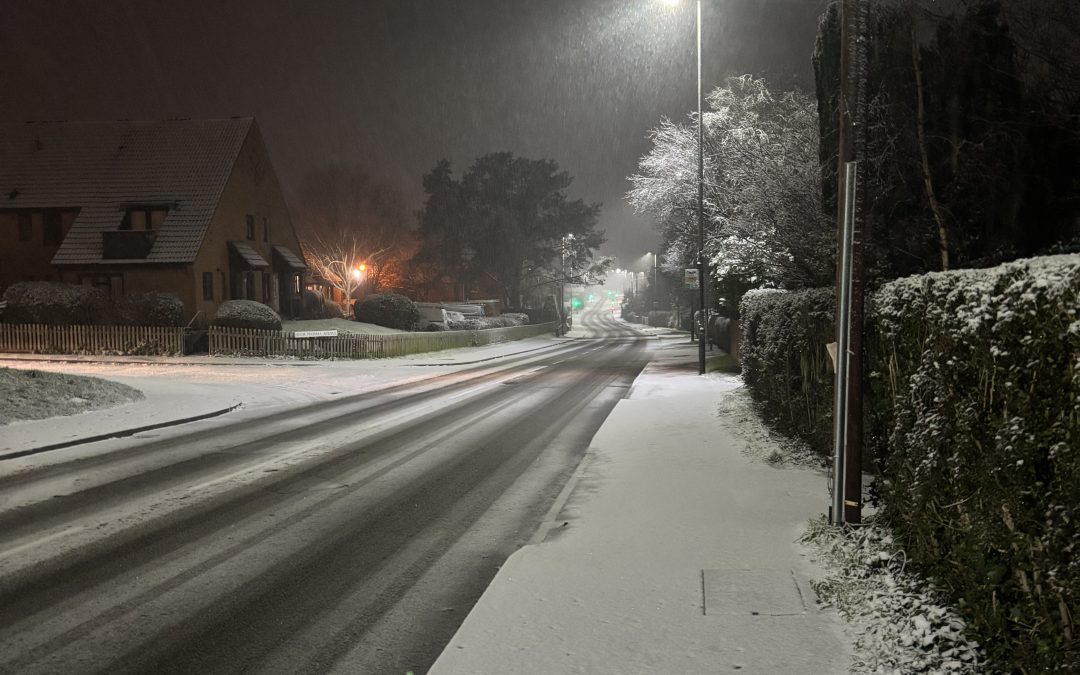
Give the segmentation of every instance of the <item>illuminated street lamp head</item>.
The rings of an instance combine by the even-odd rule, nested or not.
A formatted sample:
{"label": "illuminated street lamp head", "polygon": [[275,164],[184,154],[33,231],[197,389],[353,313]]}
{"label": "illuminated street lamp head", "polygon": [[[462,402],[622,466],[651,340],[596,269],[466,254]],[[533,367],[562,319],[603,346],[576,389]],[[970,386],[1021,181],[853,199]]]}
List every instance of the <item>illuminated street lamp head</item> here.
{"label": "illuminated street lamp head", "polygon": [[681,0],[661,0],[661,3],[667,7],[672,8],[678,6],[681,2]]}

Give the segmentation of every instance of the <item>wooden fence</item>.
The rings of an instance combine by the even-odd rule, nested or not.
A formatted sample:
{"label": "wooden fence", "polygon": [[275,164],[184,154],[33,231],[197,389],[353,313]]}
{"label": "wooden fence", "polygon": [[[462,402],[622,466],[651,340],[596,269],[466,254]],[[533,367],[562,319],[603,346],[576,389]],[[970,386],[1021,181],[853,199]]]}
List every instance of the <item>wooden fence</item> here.
{"label": "wooden fence", "polygon": [[0,352],[72,354],[174,355],[183,353],[184,329],[180,327],[93,325],[60,326],[54,325],[0,323]]}
{"label": "wooden fence", "polygon": [[480,330],[404,333],[380,335],[374,334],[343,334],[333,337],[298,338],[292,333],[277,331],[231,328],[211,326],[209,333],[209,349],[211,354],[293,357],[307,359],[346,359],[385,358],[462,347],[477,346],[511,341],[554,332],[556,323],[541,324]]}

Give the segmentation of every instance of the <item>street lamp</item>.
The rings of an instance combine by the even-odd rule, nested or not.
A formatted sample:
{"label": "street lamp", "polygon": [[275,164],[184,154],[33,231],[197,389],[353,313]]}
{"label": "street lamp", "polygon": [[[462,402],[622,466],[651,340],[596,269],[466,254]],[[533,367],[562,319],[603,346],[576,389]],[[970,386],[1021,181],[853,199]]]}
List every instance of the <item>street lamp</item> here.
{"label": "street lamp", "polygon": [[653,268],[652,299],[651,308],[654,312],[657,308],[658,300],[658,288],[657,284],[658,280],[657,273],[657,268],[658,262],[656,253],[649,252],[648,255],[651,255],[653,259]]}
{"label": "street lamp", "polygon": [[[702,96],[702,0],[696,0],[696,42],[697,64],[697,115],[698,149],[698,193],[697,206],[698,240],[699,296],[703,320],[703,337],[699,341],[699,375],[705,374],[705,346],[708,327],[708,313],[706,301],[706,276],[703,203],[704,191],[704,166]],[[679,4],[679,0],[661,0],[665,5],[672,7]]]}
{"label": "street lamp", "polygon": [[352,276],[355,281],[357,285],[356,287],[358,291],[360,291],[363,277],[366,269],[366,264],[361,263],[357,267],[352,270]]}

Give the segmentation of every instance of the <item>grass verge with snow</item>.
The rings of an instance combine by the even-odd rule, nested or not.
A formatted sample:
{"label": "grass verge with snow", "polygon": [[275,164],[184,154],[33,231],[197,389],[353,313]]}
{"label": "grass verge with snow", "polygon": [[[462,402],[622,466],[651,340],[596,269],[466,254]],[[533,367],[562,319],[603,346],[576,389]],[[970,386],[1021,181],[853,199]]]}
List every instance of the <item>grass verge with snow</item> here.
{"label": "grass verge with snow", "polygon": [[800,542],[809,548],[811,558],[825,570],[825,578],[811,583],[820,601],[835,608],[854,627],[856,635],[850,673],[942,673],[971,675],[997,672],[987,662],[985,652],[979,643],[969,637],[967,624],[947,602],[943,593],[907,568],[907,557],[888,528],[869,518],[861,528],[833,527],[821,517],[811,521]]}
{"label": "grass verge with snow", "polygon": [[98,378],[32,370],[0,368],[0,425],[27,420],[38,420],[102,409],[143,398],[143,394],[130,386]]}

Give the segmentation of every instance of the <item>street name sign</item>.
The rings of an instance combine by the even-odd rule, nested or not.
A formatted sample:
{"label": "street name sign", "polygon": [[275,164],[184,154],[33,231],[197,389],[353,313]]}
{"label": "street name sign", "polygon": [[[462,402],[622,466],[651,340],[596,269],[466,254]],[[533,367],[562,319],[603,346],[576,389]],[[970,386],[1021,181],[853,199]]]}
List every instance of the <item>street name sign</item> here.
{"label": "street name sign", "polygon": [[292,334],[296,338],[304,338],[327,337],[334,337],[338,336],[338,330],[312,330],[310,331],[297,331]]}

